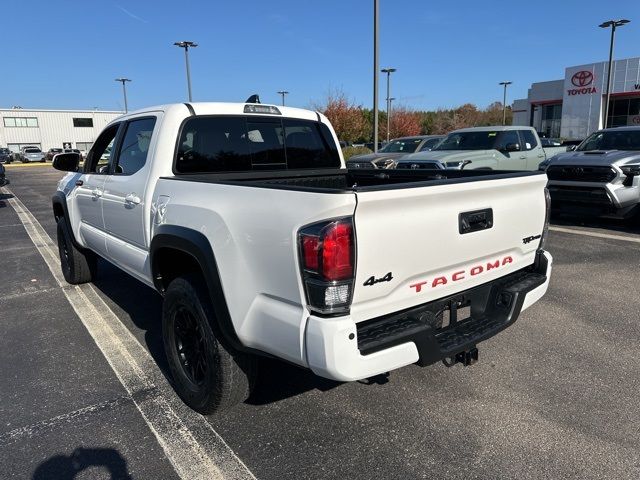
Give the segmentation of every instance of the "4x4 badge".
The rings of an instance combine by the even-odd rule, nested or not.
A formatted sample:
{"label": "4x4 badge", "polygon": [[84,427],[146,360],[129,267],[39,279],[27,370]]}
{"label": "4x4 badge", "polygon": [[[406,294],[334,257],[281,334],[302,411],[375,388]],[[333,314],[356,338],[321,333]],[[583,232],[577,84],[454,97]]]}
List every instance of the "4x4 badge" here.
{"label": "4x4 badge", "polygon": [[372,286],[376,284],[376,283],[387,282],[391,281],[393,279],[392,272],[388,272],[384,277],[376,279],[374,275],[370,277],[365,281],[363,285],[366,286]]}

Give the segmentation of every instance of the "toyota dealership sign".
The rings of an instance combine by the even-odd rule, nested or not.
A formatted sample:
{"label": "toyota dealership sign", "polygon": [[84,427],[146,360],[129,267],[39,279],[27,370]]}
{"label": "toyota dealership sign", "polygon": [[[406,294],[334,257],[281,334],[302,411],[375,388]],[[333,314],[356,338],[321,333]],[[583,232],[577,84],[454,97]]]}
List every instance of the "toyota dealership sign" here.
{"label": "toyota dealership sign", "polygon": [[570,96],[574,95],[578,95],[589,94],[597,93],[597,89],[593,85],[593,83],[595,78],[593,72],[586,70],[582,70],[575,73],[571,78],[571,83],[575,88],[570,88],[567,92]]}

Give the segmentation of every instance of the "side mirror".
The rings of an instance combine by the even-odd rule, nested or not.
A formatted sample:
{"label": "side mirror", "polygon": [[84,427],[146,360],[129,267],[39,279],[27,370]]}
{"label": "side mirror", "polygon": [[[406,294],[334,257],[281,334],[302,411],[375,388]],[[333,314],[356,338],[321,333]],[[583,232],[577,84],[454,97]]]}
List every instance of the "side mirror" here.
{"label": "side mirror", "polygon": [[571,145],[566,147],[566,151],[573,151],[578,147],[575,145]]}
{"label": "side mirror", "polygon": [[79,167],[80,159],[80,155],[77,153],[61,153],[57,154],[53,157],[52,166],[56,169],[61,171],[72,172],[77,172]]}
{"label": "side mirror", "polygon": [[505,145],[504,150],[504,151],[508,152],[512,152],[519,151],[520,149],[520,145],[517,143],[509,143]]}

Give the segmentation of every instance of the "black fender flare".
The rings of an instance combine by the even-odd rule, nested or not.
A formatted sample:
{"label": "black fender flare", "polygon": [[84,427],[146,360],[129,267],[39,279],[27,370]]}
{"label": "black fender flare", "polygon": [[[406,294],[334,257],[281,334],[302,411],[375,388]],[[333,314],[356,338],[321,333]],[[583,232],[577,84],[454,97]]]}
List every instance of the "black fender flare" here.
{"label": "black fender flare", "polygon": [[229,311],[223,289],[215,255],[208,239],[200,232],[186,227],[171,225],[161,225],[156,228],[149,250],[152,276],[155,288],[163,295],[165,289],[159,272],[160,268],[158,264],[157,252],[164,248],[168,248],[178,250],[191,256],[200,267],[212,302],[217,321],[212,327],[216,333],[221,334],[221,340],[227,343],[234,349],[238,351],[257,353],[262,353],[242,345],[236,333]]}
{"label": "black fender flare", "polygon": [[[63,192],[57,191],[52,197],[52,205],[54,216],[57,222],[61,218],[64,220],[71,235],[72,242],[75,248],[81,251],[86,251],[86,249],[79,244],[76,240],[71,225],[66,198]],[[56,213],[56,207],[61,208],[62,212],[61,216]]]}

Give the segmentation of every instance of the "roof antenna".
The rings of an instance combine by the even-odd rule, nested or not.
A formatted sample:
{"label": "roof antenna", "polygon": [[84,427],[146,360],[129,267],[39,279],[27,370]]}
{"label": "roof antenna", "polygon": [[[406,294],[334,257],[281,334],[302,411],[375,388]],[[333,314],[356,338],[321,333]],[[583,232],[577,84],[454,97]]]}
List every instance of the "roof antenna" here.
{"label": "roof antenna", "polygon": [[246,103],[261,104],[260,99],[258,94],[254,94],[250,96],[245,102]]}

